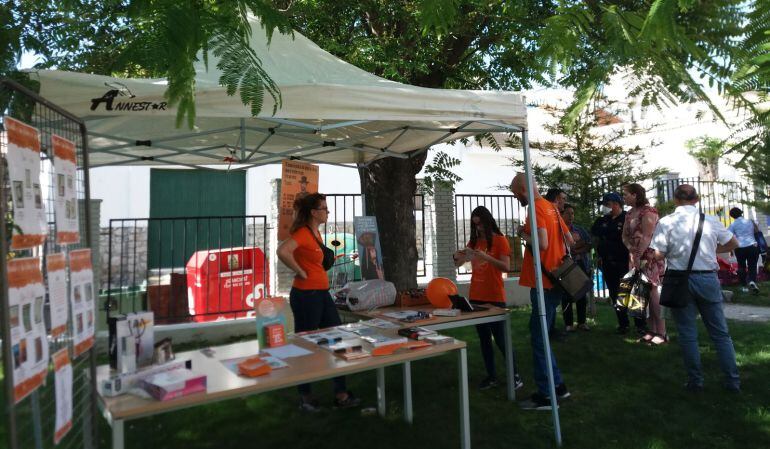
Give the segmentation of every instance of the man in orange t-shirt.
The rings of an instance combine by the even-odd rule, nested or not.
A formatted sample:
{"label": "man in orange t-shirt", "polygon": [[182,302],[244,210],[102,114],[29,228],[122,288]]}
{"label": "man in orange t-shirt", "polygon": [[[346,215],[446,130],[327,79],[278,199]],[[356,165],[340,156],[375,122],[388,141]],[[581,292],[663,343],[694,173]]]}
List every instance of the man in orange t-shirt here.
{"label": "man in orange t-shirt", "polygon": [[[533,351],[534,378],[538,389],[529,400],[522,403],[522,408],[532,410],[550,410],[551,406],[547,372],[547,365],[543,335],[540,327],[538,298],[536,284],[535,268],[531,245],[532,232],[528,215],[525,225],[518,230],[519,235],[527,244],[519,284],[530,288],[530,297],[532,308],[529,324]],[[554,205],[540,195],[533,180],[535,204],[529,208],[529,214],[534,209],[536,215],[538,240],[540,248],[540,257],[543,268],[550,271],[558,266],[566,253],[564,241],[566,238],[568,244],[572,244],[572,237]],[[542,276],[546,320],[549,329],[555,319],[557,307],[561,304],[561,292],[555,289],[546,277]],[[511,182],[510,190],[523,207],[528,205],[526,178],[523,173],[518,173]],[[552,371],[558,399],[565,399],[570,396],[557,365],[555,357],[551,352]]]}

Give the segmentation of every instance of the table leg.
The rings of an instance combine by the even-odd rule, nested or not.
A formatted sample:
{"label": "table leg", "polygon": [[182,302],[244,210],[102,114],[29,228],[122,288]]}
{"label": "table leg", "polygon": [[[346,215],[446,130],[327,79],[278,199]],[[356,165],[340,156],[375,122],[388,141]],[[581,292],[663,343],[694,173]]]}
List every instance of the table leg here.
{"label": "table leg", "polygon": [[407,423],[411,424],[413,421],[412,392],[411,375],[411,362],[406,361],[403,365],[403,377],[404,399],[404,419]]}
{"label": "table leg", "polygon": [[470,449],[471,445],[470,436],[469,407],[467,371],[467,361],[466,348],[463,348],[458,351],[459,391],[460,430],[461,445],[461,449]]}
{"label": "table leg", "polygon": [[114,420],[112,423],[112,449],[124,449],[125,445],[124,430],[124,420]]}
{"label": "table leg", "polygon": [[515,401],[515,380],[514,361],[512,341],[511,328],[510,313],[505,315],[504,326],[504,344],[506,365],[507,387],[507,396],[510,401]]}
{"label": "table leg", "polygon": [[386,414],[385,382],[385,372],[384,368],[377,368],[377,391],[378,413],[383,418]]}

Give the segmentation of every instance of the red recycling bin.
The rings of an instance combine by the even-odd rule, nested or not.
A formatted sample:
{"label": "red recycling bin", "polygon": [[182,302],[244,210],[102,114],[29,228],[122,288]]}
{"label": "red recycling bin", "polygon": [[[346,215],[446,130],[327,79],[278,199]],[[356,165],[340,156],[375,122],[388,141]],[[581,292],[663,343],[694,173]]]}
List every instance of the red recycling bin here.
{"label": "red recycling bin", "polygon": [[194,253],[187,262],[186,269],[188,293],[188,307],[194,321],[200,322],[220,320],[254,315],[254,301],[264,297],[269,289],[268,283],[269,275],[263,250],[255,247],[239,247],[203,250]]}

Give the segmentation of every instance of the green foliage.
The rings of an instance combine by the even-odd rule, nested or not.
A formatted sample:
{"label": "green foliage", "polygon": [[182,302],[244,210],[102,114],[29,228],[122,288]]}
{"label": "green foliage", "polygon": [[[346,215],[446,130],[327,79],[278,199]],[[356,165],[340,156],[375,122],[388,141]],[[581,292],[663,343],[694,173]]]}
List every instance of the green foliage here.
{"label": "green foliage", "polygon": [[[551,187],[559,187],[565,190],[569,197],[568,202],[575,206],[576,222],[588,227],[597,215],[597,203],[603,194],[609,191],[618,191],[621,185],[630,182],[640,182],[662,175],[666,170],[647,167],[644,161],[644,148],[638,146],[630,147],[624,146],[619,142],[629,134],[624,130],[599,131],[599,114],[583,112],[575,126],[566,127],[562,119],[565,112],[553,109],[549,113],[559,120],[556,125],[546,125],[546,129],[554,136],[554,140],[542,142],[532,142],[531,146],[544,159],[555,160],[559,163],[546,162],[533,164],[533,172],[540,189],[544,191]],[[524,160],[517,158],[512,160],[513,165],[521,169]],[[510,140],[508,146],[520,146],[519,140]]]}
{"label": "green foliage", "polygon": [[[292,32],[287,20],[268,0],[128,0],[43,2],[27,0],[10,3],[10,13],[20,25],[18,35],[10,35],[13,65],[22,49],[38,53],[43,59],[37,67],[88,72],[113,76],[164,77],[169,80],[166,95],[170,105],[177,108],[177,127],[185,122],[189,128],[195,124],[195,63],[200,60],[207,62],[210,51],[220,59],[218,66],[223,72],[220,82],[231,96],[239,92],[241,100],[250,107],[254,116],[261,110],[266,91],[274,101],[273,114],[281,104],[280,93],[262,68],[260,61],[249,46],[251,31],[247,16],[252,13],[260,17],[263,29],[269,38],[275,30],[284,33]],[[10,32],[4,29],[0,34],[2,45]],[[2,63],[10,54],[4,45]],[[6,9],[0,9],[0,16],[6,13]]]}
{"label": "green foliage", "polygon": [[576,125],[582,110],[601,95],[601,88],[614,74],[626,74],[630,97],[640,97],[643,106],[652,105],[662,107],[679,102],[704,101],[716,117],[722,118],[721,113],[690,73],[695,73],[711,85],[716,85],[720,92],[728,88],[732,57],[746,18],[746,9],[739,0],[721,0],[697,3],[691,0],[656,0],[635,2],[602,1],[596,2],[564,2],[559,5],[554,15],[547,20],[539,55],[549,65],[552,80],[577,88],[576,98],[563,117],[563,124],[568,131]]}
{"label": "green foliage", "polygon": [[686,146],[688,150],[688,154],[694,157],[700,163],[704,165],[716,164],[720,158],[724,155],[727,145],[725,141],[721,139],[705,136],[702,137],[691,139],[686,142]]}
{"label": "green foliage", "polygon": [[433,161],[424,168],[424,176],[420,185],[421,191],[426,194],[432,195],[434,190],[434,185],[442,184],[451,186],[463,179],[452,171],[453,168],[460,164],[460,160],[452,157],[443,151],[440,151],[435,154]]}

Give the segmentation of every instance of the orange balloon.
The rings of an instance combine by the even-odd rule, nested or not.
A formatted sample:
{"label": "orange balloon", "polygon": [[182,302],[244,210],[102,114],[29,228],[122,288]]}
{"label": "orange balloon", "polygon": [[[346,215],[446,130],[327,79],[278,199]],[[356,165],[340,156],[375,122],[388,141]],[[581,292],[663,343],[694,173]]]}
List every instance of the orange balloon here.
{"label": "orange balloon", "polygon": [[451,301],[448,296],[458,294],[457,286],[449,278],[438,277],[440,278],[435,278],[428,283],[426,290],[426,294],[427,298],[432,305],[437,308],[451,308]]}

